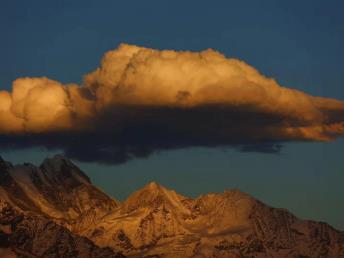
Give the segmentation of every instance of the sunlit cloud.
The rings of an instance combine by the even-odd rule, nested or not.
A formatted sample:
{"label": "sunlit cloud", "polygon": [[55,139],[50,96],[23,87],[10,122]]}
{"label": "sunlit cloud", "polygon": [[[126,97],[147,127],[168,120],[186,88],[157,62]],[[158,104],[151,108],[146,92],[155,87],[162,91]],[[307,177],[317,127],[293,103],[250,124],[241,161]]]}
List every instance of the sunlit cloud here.
{"label": "sunlit cloud", "polygon": [[[47,78],[20,78],[14,81],[12,92],[0,91],[0,130],[3,146],[20,147],[34,145],[60,148],[76,158],[85,159],[85,153],[80,153],[85,146],[92,148],[87,155],[99,156],[99,160],[114,160],[125,161],[131,157],[146,156],[155,150],[199,146],[258,146],[242,148],[246,150],[268,150],[266,146],[271,146],[271,151],[280,149],[275,147],[286,141],[325,141],[332,140],[344,134],[344,102],[339,100],[311,96],[300,91],[281,86],[274,79],[265,77],[254,68],[240,60],[226,57],[217,51],[209,49],[199,52],[164,50],[157,50],[130,45],[121,44],[118,48],[105,54],[98,69],[84,76],[83,85],[63,84]],[[60,140],[56,143],[51,139],[53,135]]]}

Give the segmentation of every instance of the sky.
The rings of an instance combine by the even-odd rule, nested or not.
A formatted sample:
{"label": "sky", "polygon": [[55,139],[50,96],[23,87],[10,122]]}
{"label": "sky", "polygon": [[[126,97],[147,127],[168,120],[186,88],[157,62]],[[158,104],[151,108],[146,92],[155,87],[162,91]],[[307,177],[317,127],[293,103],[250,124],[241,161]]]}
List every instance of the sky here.
{"label": "sky", "polygon": [[[207,1],[60,1],[11,1],[3,0],[0,9],[0,24],[2,35],[0,43],[0,90],[10,91],[14,80],[21,77],[47,77],[62,83],[82,83],[84,75],[97,68],[104,53],[117,48],[120,43],[132,44],[161,50],[165,49],[199,51],[212,48],[230,57],[239,59],[254,67],[265,76],[274,78],[281,85],[313,95],[344,100],[343,80],[344,72],[344,18],[341,14],[344,4],[340,1],[215,1],[211,3]],[[238,188],[273,206],[286,208],[302,218],[325,221],[340,229],[344,230],[344,191],[342,185],[344,181],[342,155],[344,148],[344,140],[340,138],[330,142],[301,142],[284,143],[280,153],[241,152],[234,149],[221,147],[215,148],[193,147],[159,151],[145,158],[135,159],[119,164],[109,164],[75,161],[91,178],[94,183],[116,198],[123,200],[132,192],[150,181],[156,181],[185,195],[194,197],[208,192],[220,192],[227,188]],[[60,151],[34,147],[29,149],[2,149],[0,155],[14,163],[28,161],[38,164],[43,159]]]}

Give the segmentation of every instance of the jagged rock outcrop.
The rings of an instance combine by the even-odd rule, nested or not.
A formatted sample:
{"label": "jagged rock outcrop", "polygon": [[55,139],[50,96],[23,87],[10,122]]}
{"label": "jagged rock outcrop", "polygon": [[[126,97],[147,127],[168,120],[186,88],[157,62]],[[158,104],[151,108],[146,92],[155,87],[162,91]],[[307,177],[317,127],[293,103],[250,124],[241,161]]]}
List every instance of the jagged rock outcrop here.
{"label": "jagged rock outcrop", "polygon": [[41,215],[30,214],[28,213],[24,214],[19,212],[8,203],[0,199],[0,257],[5,258],[5,257],[42,258],[58,258],[62,257],[79,258],[119,258],[126,257],[119,253],[116,253],[109,248],[100,248],[95,245],[89,239],[75,235],[65,228],[55,223],[51,220]]}
{"label": "jagged rock outcrop", "polygon": [[28,163],[21,165],[14,166],[2,160],[0,162],[0,196],[21,210],[25,211],[29,210],[38,213],[47,215],[56,222],[63,225],[76,232],[86,228],[98,218],[110,212],[118,207],[118,202],[104,193],[93,185],[88,177],[76,166],[71,162],[60,155],[56,155],[55,157],[47,159],[38,167]]}
{"label": "jagged rock outcrop", "polygon": [[[0,238],[2,245],[9,246],[9,242],[20,248],[22,237],[28,235],[34,238],[38,246],[36,252],[40,252],[39,242],[44,238],[51,235],[54,239],[59,235],[62,242],[51,242],[51,246],[75,251],[80,241],[87,245],[93,245],[84,238],[72,240],[72,246],[67,245],[70,241],[64,239],[74,239],[64,225],[74,233],[86,237],[98,246],[105,248],[109,247],[116,252],[120,251],[128,257],[158,257],[171,258],[198,257],[209,258],[226,257],[243,258],[250,257],[263,258],[267,257],[280,258],[344,258],[344,233],[336,230],[325,223],[301,220],[286,210],[273,208],[238,190],[230,190],[223,193],[210,193],[192,200],[153,182],[134,193],[122,204],[109,197],[92,185],[88,177],[69,161],[61,156],[55,156],[54,158],[45,160],[39,168],[32,165],[14,166],[0,159],[0,198],[4,200],[24,214],[19,223],[8,238],[8,227],[2,226]],[[19,250],[1,247],[0,251],[10,254]],[[23,241],[26,250],[32,250],[32,242]],[[38,229],[39,235],[32,234],[33,228]],[[98,252],[108,252],[110,249],[102,249]],[[86,251],[87,255],[93,255],[91,251]]]}
{"label": "jagged rock outcrop", "polygon": [[213,193],[201,196],[195,200],[182,196],[155,183],[150,183],[142,189],[131,195],[118,209],[99,220],[96,227],[83,233],[100,246],[109,246],[133,257],[189,257],[238,257],[311,258],[335,258],[344,257],[344,233],[336,230],[324,223],[300,220],[286,210],[272,208],[238,190],[230,190],[220,194]]}

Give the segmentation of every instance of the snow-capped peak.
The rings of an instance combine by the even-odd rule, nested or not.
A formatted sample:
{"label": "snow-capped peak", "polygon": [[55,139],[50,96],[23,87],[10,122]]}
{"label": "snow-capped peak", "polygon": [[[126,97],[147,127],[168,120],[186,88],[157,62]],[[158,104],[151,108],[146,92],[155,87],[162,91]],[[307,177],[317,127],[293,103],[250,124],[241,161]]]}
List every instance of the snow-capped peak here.
{"label": "snow-capped peak", "polygon": [[160,185],[155,182],[150,182],[145,186],[141,189],[135,192],[123,203],[122,207],[124,212],[129,213],[134,210],[145,207],[152,209],[154,209],[160,206],[171,207],[184,210],[186,208],[181,205],[181,201],[188,198],[178,194],[174,190],[170,190]]}
{"label": "snow-capped peak", "polygon": [[50,180],[60,182],[64,182],[68,184],[72,183],[72,185],[87,184],[91,184],[89,177],[85,174],[76,166],[72,162],[61,155],[55,155],[54,157],[45,159],[40,167],[43,172]]}
{"label": "snow-capped peak", "polygon": [[58,154],[51,158],[47,158],[43,161],[42,165],[44,166],[48,166],[54,169],[55,170],[59,170],[68,160],[63,157],[65,156]]}
{"label": "snow-capped peak", "polygon": [[74,227],[82,227],[98,216],[102,216],[117,207],[118,203],[94,186],[91,183],[88,177],[76,166],[72,162],[60,155],[44,160],[40,168],[28,163],[23,165],[7,166],[5,161],[0,161],[0,197],[17,204],[17,208],[30,211],[34,208],[44,214],[54,219],[66,221]]}
{"label": "snow-capped peak", "polygon": [[52,172],[59,172],[64,169],[64,167],[72,166],[71,165],[72,163],[62,155],[55,155],[55,156],[47,158],[43,161],[40,167]]}
{"label": "snow-capped peak", "polygon": [[[154,182],[150,183],[130,196],[125,202],[119,204],[88,182],[83,172],[63,156],[59,155],[45,160],[39,168],[27,163],[14,167],[0,158],[0,208],[2,208],[2,199],[22,211],[46,216],[76,233],[88,237],[101,246],[120,250],[131,257],[162,257],[166,258],[185,257],[318,257],[344,257],[344,233],[337,231],[325,224],[300,220],[285,210],[271,208],[238,190],[228,190],[223,193],[212,193],[201,196],[195,199],[187,198]],[[43,240],[56,236],[48,226],[42,228]],[[29,233],[38,231],[36,222]],[[64,240],[69,242],[71,238],[67,236]]]}
{"label": "snow-capped peak", "polygon": [[151,190],[156,190],[160,188],[161,188],[163,187],[154,181],[153,181],[149,183],[143,188],[153,189]]}

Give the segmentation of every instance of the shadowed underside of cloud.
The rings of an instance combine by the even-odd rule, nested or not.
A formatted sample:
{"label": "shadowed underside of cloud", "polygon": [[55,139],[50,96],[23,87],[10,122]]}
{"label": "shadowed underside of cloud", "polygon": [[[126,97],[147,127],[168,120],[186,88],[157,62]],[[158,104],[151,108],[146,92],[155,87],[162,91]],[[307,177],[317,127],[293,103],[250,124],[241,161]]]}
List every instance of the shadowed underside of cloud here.
{"label": "shadowed underside of cloud", "polygon": [[208,50],[200,52],[179,52],[168,50],[162,51],[122,44],[115,50],[106,53],[99,68],[93,72],[85,75],[83,85],[64,84],[45,78],[21,78],[14,81],[12,92],[0,91],[0,148],[19,148],[42,146],[53,149],[62,149],[68,156],[84,161],[93,161],[109,163],[120,163],[136,157],[147,157],[154,151],[198,146],[211,147],[235,147],[242,151],[279,152],[282,142],[291,141],[329,141],[344,134],[344,101],[311,96],[299,91],[280,86],[275,80],[265,77],[252,67],[237,59],[229,59],[214,50]]}

